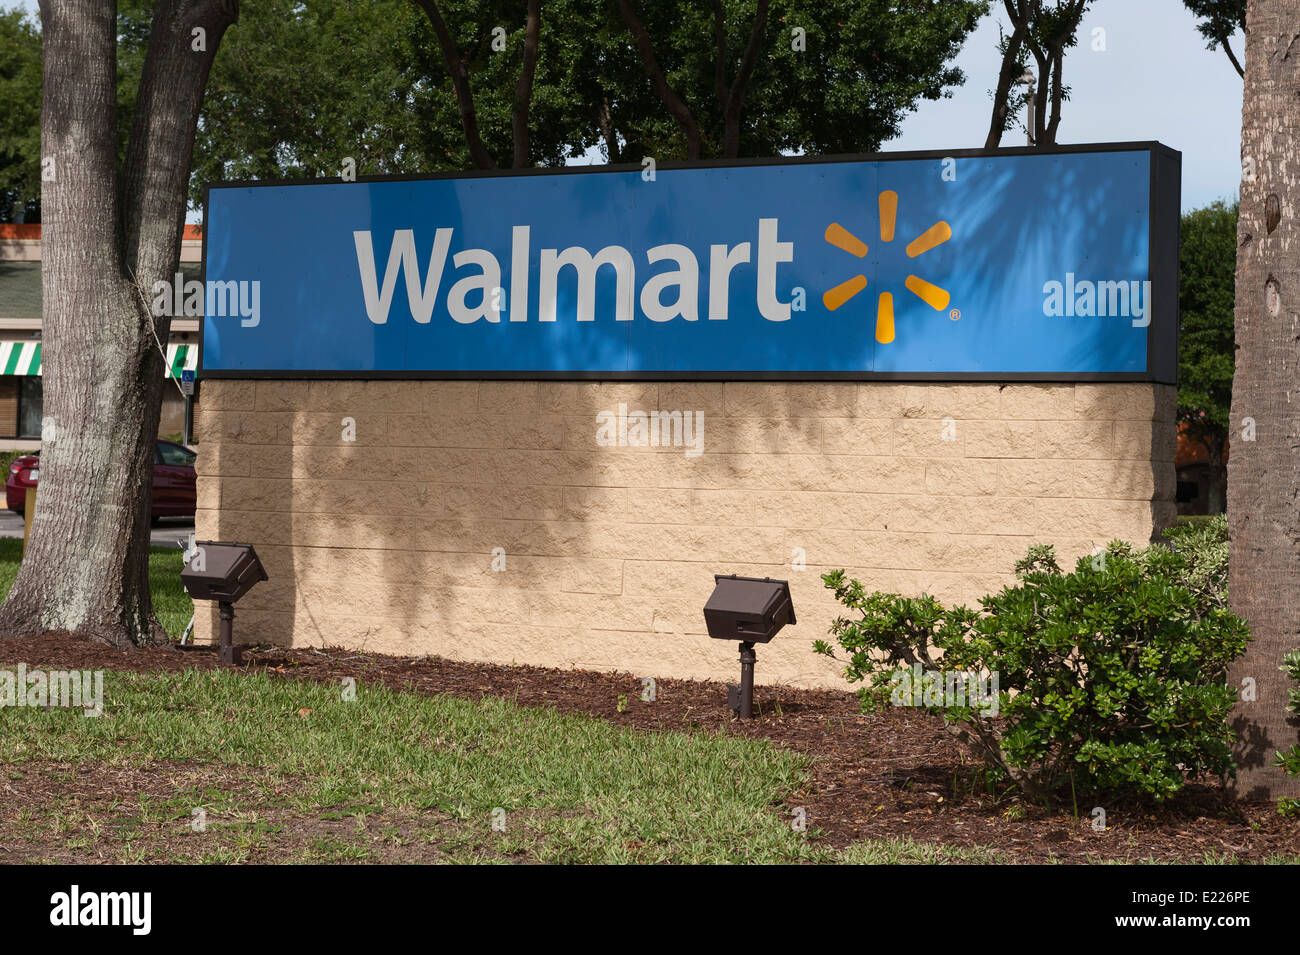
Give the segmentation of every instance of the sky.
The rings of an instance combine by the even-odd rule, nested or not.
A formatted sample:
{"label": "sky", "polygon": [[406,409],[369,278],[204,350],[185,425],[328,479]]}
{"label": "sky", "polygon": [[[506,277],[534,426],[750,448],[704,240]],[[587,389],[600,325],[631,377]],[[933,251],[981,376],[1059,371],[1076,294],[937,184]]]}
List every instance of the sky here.
{"label": "sky", "polygon": [[[1060,144],[1156,140],[1182,152],[1182,209],[1198,208],[1216,199],[1235,199],[1240,181],[1240,136],[1242,81],[1221,49],[1207,50],[1193,18],[1180,0],[1098,0],[1082,24],[1079,43],[1065,58],[1063,76],[1072,98],[1064,104],[1057,139]],[[923,101],[903,125],[903,135],[885,145],[884,150],[917,150],[983,146],[991,114],[990,96],[1000,65],[997,22],[1001,17],[987,16],[967,41],[955,63],[967,73],[966,85],[954,91],[952,98],[935,102]],[[1093,30],[1104,29],[1105,51],[1092,51]],[[1003,145],[1023,145],[1024,131],[1012,130],[1003,140]],[[1236,56],[1244,62],[1244,41],[1240,33],[1231,41]]]}
{"label": "sky", "polygon": [[[1235,199],[1240,180],[1241,80],[1221,50],[1209,51],[1181,0],[1097,0],[1081,26],[1079,45],[1066,56],[1063,76],[1073,95],[1064,105],[1057,139],[1061,144],[1158,140],[1182,153],[1182,209],[1198,208],[1216,199]],[[968,39],[955,63],[966,72],[966,84],[938,102],[922,101],[903,124],[902,136],[883,145],[885,151],[982,147],[991,111],[990,93],[1001,65],[997,45],[1001,3],[994,3],[996,13],[986,17]],[[1003,140],[1005,145],[1021,145],[1024,133],[1013,129]],[[1238,58],[1244,61],[1244,43],[1240,34],[1231,41]],[[1094,51],[1094,30],[1102,29],[1105,49]],[[35,13],[36,0],[19,0],[18,4]],[[13,0],[0,0],[0,5],[13,6]]]}

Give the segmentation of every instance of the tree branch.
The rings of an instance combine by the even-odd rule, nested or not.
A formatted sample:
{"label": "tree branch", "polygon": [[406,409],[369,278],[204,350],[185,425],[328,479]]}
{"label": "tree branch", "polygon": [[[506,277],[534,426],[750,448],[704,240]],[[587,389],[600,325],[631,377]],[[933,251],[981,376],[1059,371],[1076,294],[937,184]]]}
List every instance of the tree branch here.
{"label": "tree branch", "polygon": [[414,0],[426,14],[434,30],[443,53],[444,63],[452,82],[458,102],[464,134],[471,158],[478,169],[497,169],[497,164],[485,147],[479,133],[475,109],[467,71],[454,41],[438,8],[436,0]]}
{"label": "tree branch", "polygon": [[614,164],[620,161],[621,154],[618,143],[618,135],[614,128],[608,98],[603,98],[598,113],[598,121],[607,152],[607,163]]}
{"label": "tree branch", "polygon": [[764,36],[769,0],[758,0],[757,10],[749,42],[735,80],[730,89],[724,108],[724,119],[725,127],[723,149],[723,155],[728,158],[734,158],[739,154],[740,119],[745,91],[752,75],[758,52]]}
{"label": "tree branch", "polygon": [[729,95],[725,74],[726,51],[725,14],[721,0],[713,0],[715,49],[715,93],[720,108],[725,112]]}
{"label": "tree branch", "polygon": [[1061,118],[1061,111],[1064,94],[1062,75],[1064,50],[1059,42],[1052,51],[1051,100],[1051,107],[1050,120],[1045,129],[1043,140],[1044,145],[1056,144],[1057,132]]}
{"label": "tree branch", "polygon": [[512,117],[513,153],[513,168],[522,168],[528,164],[529,137],[528,118],[539,45],[540,15],[541,0],[528,0],[523,62],[515,93]]}
{"label": "tree branch", "polygon": [[700,135],[698,126],[690,110],[669,85],[663,71],[658,64],[648,32],[633,10],[629,0],[617,0],[621,14],[635,41],[648,76],[661,99],[682,128],[687,140],[687,158],[693,160],[700,157]]}
{"label": "tree branch", "polygon": [[1228,38],[1225,36],[1220,38],[1220,43],[1227,57],[1238,74],[1244,79],[1244,70],[1241,64],[1231,48]]}
{"label": "tree branch", "polygon": [[1025,0],[1018,0],[1013,4],[1012,0],[1003,0],[1012,24],[1012,34],[1007,40],[994,97],[993,110],[985,146],[986,150],[997,148],[1006,129],[1010,110],[1010,94],[1012,86],[1018,78],[1017,71],[1020,64],[1020,58],[1027,30],[1027,15],[1024,9]]}
{"label": "tree branch", "polygon": [[1032,94],[1035,100],[1033,139],[1034,146],[1044,145],[1044,138],[1050,80],[1051,60],[1030,34],[1028,43],[1037,68],[1037,80]]}
{"label": "tree branch", "polygon": [[238,0],[160,0],[155,9],[121,182],[123,268],[144,280],[170,279],[179,257],[195,132],[210,69],[225,30],[238,20]]}

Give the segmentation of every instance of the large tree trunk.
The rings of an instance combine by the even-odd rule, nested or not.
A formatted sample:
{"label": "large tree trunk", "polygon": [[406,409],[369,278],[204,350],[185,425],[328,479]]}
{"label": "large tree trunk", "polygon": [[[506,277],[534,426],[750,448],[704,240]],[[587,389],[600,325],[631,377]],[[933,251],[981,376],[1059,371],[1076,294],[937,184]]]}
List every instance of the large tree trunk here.
{"label": "large tree trunk", "polygon": [[43,329],[45,350],[41,480],[31,536],[20,571],[0,613],[0,634],[11,636],[70,630],[120,645],[142,644],[163,636],[152,614],[148,582],[148,557],[151,480],[163,380],[162,348],[171,320],[150,314],[153,282],[172,279],[178,264],[193,136],[210,65],[224,30],[238,16],[235,0],[161,0],[156,8],[125,169],[119,181],[116,163],[116,3],[99,0],[42,0],[43,52],[42,155],[53,164],[54,178],[43,182]]}
{"label": "large tree trunk", "polygon": [[[1252,0],[1249,4],[1242,136],[1243,176],[1239,219],[1235,309],[1236,361],[1232,398],[1231,453],[1228,464],[1228,514],[1230,534],[1230,597],[1232,609],[1248,621],[1254,642],[1230,673],[1234,687],[1252,679],[1257,689],[1256,701],[1241,700],[1232,713],[1238,735],[1238,791],[1253,798],[1300,794],[1300,784],[1272,766],[1274,753],[1297,741],[1297,721],[1286,711],[1288,679],[1278,670],[1285,652],[1300,645],[1300,395],[1300,338],[1300,218],[1300,102],[1294,94],[1300,83],[1300,0]],[[1253,419],[1254,441],[1250,438],[1247,419]]]}

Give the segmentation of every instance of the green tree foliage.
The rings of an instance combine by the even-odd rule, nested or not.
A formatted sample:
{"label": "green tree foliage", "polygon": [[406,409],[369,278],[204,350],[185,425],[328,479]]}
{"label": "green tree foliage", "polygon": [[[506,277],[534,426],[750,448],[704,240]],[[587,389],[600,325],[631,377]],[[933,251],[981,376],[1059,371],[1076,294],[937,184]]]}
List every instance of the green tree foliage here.
{"label": "green tree foliage", "polygon": [[12,222],[26,209],[27,222],[39,219],[40,139],[39,123],[42,83],[41,70],[41,42],[38,27],[21,9],[0,10],[0,222]]}
{"label": "green tree foliage", "polygon": [[1225,468],[1223,457],[1229,429],[1229,415],[1234,367],[1234,306],[1238,206],[1219,201],[1184,215],[1181,222],[1179,364],[1178,413],[1190,439],[1202,443],[1209,455],[1209,512],[1221,513],[1224,503]]}
{"label": "green tree foliage", "polygon": [[[580,155],[594,137],[594,111],[589,108],[586,90],[580,81],[585,60],[592,54],[593,33],[605,18],[592,4],[569,0],[546,0],[540,4],[539,51],[528,96],[528,151],[522,166],[554,166]],[[520,0],[440,0],[431,6],[439,11],[467,75],[479,136],[494,165],[507,168],[514,165],[512,121],[524,59],[527,8]],[[414,2],[407,4],[413,25],[401,54],[418,87],[411,102],[418,112],[416,137],[422,158],[414,171],[473,168],[475,164],[462,129],[459,101],[445,65],[445,54],[426,15]]]}
{"label": "green tree foliage", "polygon": [[1063,61],[1066,53],[1077,45],[1080,23],[1095,0],[1003,0],[1002,5],[1012,28],[1009,34],[1000,28],[999,50],[1002,60],[997,86],[993,93],[993,110],[985,148],[997,148],[1004,133],[1017,121],[1013,95],[1020,78],[1033,67],[1033,84],[1030,90],[1034,104],[1032,142],[1036,145],[1055,145],[1062,112],[1062,104],[1069,99],[1070,89],[1063,81]]}
{"label": "green tree foliage", "polygon": [[1198,30],[1207,39],[1207,47],[1212,50],[1221,47],[1239,76],[1244,76],[1243,67],[1231,47],[1230,39],[1235,32],[1245,32],[1247,0],[1184,0],[1185,7],[1199,18]]}
{"label": "green tree foliage", "polygon": [[[195,146],[189,201],[197,206],[203,182],[225,179],[333,177],[351,157],[358,175],[473,169],[446,58],[424,9],[411,0],[264,0],[241,6],[239,22],[226,34],[213,67]],[[739,90],[739,156],[873,151],[898,134],[903,120],[921,100],[941,98],[965,79],[950,62],[987,8],[987,0],[900,4],[893,0],[771,0],[749,78]],[[610,162],[686,159],[686,135],[654,87],[616,0],[544,0],[540,8],[539,52],[529,106],[527,165],[556,166],[595,148]],[[719,95],[719,76],[728,92],[741,86],[741,64],[754,32],[758,0],[699,0],[681,5],[630,0],[644,23],[667,82],[693,114],[701,131],[701,156],[722,155],[726,104]],[[468,78],[479,135],[496,165],[511,166],[513,110],[523,57],[526,5],[516,0],[438,0],[437,5]],[[22,32],[36,92],[11,92],[5,80],[12,55],[0,51],[0,157],[9,138],[28,137],[32,162],[38,154],[39,34],[29,21]],[[119,130],[124,150],[154,5],[146,0],[119,0]],[[0,27],[16,37],[22,17],[6,15]]]}
{"label": "green tree foliage", "polygon": [[228,32],[213,67],[196,142],[194,180],[338,177],[344,158],[352,157],[360,174],[404,173],[427,137],[419,136],[417,71],[411,67],[412,37],[421,24],[416,11],[400,0],[353,3],[317,0],[307,4],[284,0],[242,6],[240,22]]}
{"label": "green tree foliage", "polygon": [[[829,154],[873,151],[899,134],[902,120],[923,100],[938,100],[966,79],[950,62],[988,8],[986,0],[953,0],[940,4],[900,4],[893,0],[775,0],[769,6],[760,52],[744,95],[739,156],[770,156],[784,152]],[[668,83],[694,115],[701,130],[703,157],[722,155],[723,115],[717,88],[718,49],[714,7],[708,3],[663,4],[630,0],[649,32]],[[647,77],[633,49],[624,50],[630,34],[615,10],[607,27],[609,78],[616,130],[658,159],[686,159],[686,137],[661,104],[649,103],[641,92]],[[725,82],[731,84],[750,38],[757,6],[754,0],[728,0],[723,4],[726,56],[722,57]],[[638,94],[622,100],[624,92]]]}
{"label": "green tree foliage", "polygon": [[[359,176],[472,168],[456,101],[436,38],[421,9],[406,0],[314,0],[306,4],[285,0],[272,0],[241,9],[240,23],[228,33],[215,64],[196,145],[195,182],[223,179],[338,177],[345,159],[353,159]],[[511,150],[511,106],[519,70],[524,27],[521,5],[502,2],[442,3],[469,73],[482,139],[494,156],[509,157]],[[542,18],[542,42],[548,55],[540,59],[531,107],[531,159],[536,164],[559,164],[589,137],[570,75],[579,48],[563,36],[575,14],[558,2]],[[500,27],[505,48],[493,49]]]}

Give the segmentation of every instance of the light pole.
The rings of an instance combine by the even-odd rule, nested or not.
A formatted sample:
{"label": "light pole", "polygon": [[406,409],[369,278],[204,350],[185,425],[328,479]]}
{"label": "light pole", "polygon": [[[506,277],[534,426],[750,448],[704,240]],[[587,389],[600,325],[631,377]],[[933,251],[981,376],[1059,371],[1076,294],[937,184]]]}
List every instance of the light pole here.
{"label": "light pole", "polygon": [[1035,100],[1034,93],[1036,78],[1032,71],[1027,69],[1015,82],[1016,85],[1022,85],[1026,87],[1027,118],[1027,145],[1031,146],[1035,145],[1034,136],[1035,108]]}

